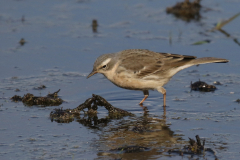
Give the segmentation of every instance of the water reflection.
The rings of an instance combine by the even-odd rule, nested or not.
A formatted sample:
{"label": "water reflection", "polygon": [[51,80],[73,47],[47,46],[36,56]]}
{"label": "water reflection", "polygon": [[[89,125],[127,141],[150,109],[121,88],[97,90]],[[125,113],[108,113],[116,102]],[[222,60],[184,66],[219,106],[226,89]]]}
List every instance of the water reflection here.
{"label": "water reflection", "polygon": [[101,151],[98,152],[99,159],[111,158],[116,159],[139,159],[140,156],[143,159],[148,159],[165,154],[166,157],[166,152],[171,148],[181,144],[181,137],[176,136],[174,133],[166,123],[166,119],[161,119],[156,117],[152,117],[145,112],[142,117],[132,117],[128,119],[123,119],[117,122],[113,125],[107,126],[104,131],[100,136],[100,138],[98,142],[101,147]]}
{"label": "water reflection", "polygon": [[225,36],[230,38],[233,39],[234,42],[240,46],[240,43],[237,38],[232,37],[231,35],[222,29],[218,29],[218,31],[224,34]]}
{"label": "water reflection", "polygon": [[[139,104],[140,108],[141,106],[144,112],[144,116],[148,116],[148,112],[149,112],[147,107],[142,105],[143,104]],[[166,120],[166,106],[163,107],[163,112],[162,119]]]}
{"label": "water reflection", "polygon": [[[192,157],[196,156],[201,157],[207,156],[213,157],[216,153],[210,148],[204,148],[205,139],[202,146],[199,136],[198,137],[197,142],[191,139],[190,140],[190,145],[184,145],[188,143],[182,139],[182,135],[175,134],[170,128],[170,124],[167,124],[166,111],[166,107],[163,108],[163,113],[161,117],[157,116],[153,116],[149,114],[148,107],[141,105],[142,109],[142,116],[138,116],[133,114],[117,114],[113,112],[109,112],[109,114],[103,118],[98,118],[103,116],[103,114],[95,112],[88,112],[84,111],[84,114],[76,114],[69,112],[71,109],[62,110],[62,109],[56,111],[62,116],[59,117],[70,116],[59,121],[59,119],[51,119],[59,123],[68,123],[74,121],[74,120],[88,129],[94,131],[100,138],[96,141],[89,145],[96,147],[98,159],[139,159],[141,156],[141,159],[156,159],[162,157],[179,157],[179,153],[182,157],[186,155]],[[93,95],[93,98],[89,98],[86,102],[90,102],[96,95]],[[88,105],[84,107],[89,109]],[[205,151],[210,153],[206,154],[205,155]],[[87,103],[79,105],[82,106]],[[72,114],[65,114],[70,113]]]}
{"label": "water reflection", "polygon": [[113,120],[121,119],[125,116],[118,116],[111,114],[110,114],[104,118],[99,118],[97,114],[85,114],[83,117],[79,116],[76,117],[76,121],[83,125],[84,126],[89,127],[91,129],[98,129],[100,130],[109,125],[107,124]]}
{"label": "water reflection", "polygon": [[[142,116],[137,116],[133,114],[123,115],[110,113],[103,118],[98,118],[104,116],[101,114],[91,114],[87,112],[84,114],[75,115],[73,119],[72,119],[91,130],[99,131],[100,132],[98,141],[94,141],[94,146],[98,146],[99,153],[97,153],[99,159],[112,158],[121,158],[128,159],[139,158],[139,154],[143,156],[145,160],[155,156],[164,156],[168,155],[167,151],[178,145],[178,148],[181,148],[181,144],[184,143],[181,138],[174,133],[166,123],[166,106],[164,109],[162,118],[150,116],[146,106],[140,105],[143,109]],[[65,123],[72,122],[68,120]],[[59,122],[64,123],[64,121]],[[56,122],[60,121],[55,120]]]}

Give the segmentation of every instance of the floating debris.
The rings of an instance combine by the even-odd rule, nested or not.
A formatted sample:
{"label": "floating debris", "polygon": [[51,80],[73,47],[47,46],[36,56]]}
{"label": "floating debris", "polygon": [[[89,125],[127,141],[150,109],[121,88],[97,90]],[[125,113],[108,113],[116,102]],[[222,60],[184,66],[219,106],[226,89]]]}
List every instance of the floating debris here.
{"label": "floating debris", "polygon": [[60,98],[58,98],[58,93],[60,90],[59,88],[59,90],[51,94],[50,92],[47,96],[43,97],[37,97],[32,94],[28,93],[22,97],[16,95],[11,98],[11,100],[17,102],[17,101],[21,101],[25,104],[29,106],[37,105],[46,106],[58,106],[62,104],[63,100]]}
{"label": "floating debris", "polygon": [[200,4],[200,0],[196,0],[192,2],[189,2],[189,0],[185,0],[184,2],[178,2],[175,6],[166,8],[166,12],[169,14],[172,14],[176,16],[176,17],[188,22],[192,20],[200,20],[201,17],[200,12],[201,6]]}
{"label": "floating debris", "polygon": [[240,103],[240,99],[237,99],[236,102]]}
{"label": "floating debris", "polygon": [[204,44],[209,43],[212,41],[210,40],[202,40],[204,41],[199,41],[192,44],[193,45],[200,45]]}
{"label": "floating debris", "polygon": [[17,88],[16,87],[15,92],[19,92],[21,90]]}
{"label": "floating debris", "polygon": [[182,156],[185,155],[205,155],[207,151],[208,152],[214,155],[215,159],[217,159],[217,158],[214,151],[210,148],[206,148],[204,147],[205,143],[205,141],[204,139],[201,144],[201,141],[201,140],[198,135],[194,136],[196,137],[196,141],[193,139],[189,138],[189,145],[185,146],[183,147],[185,148],[178,150],[180,149],[168,150],[168,152],[169,154],[174,153],[176,153]]}
{"label": "floating debris", "polygon": [[217,85],[221,85],[223,84],[218,81],[214,81],[214,84]]}
{"label": "floating debris", "polygon": [[236,14],[230,18],[224,21],[221,21],[217,23],[215,27],[210,30],[211,32],[216,30],[222,33],[227,37],[230,37],[234,42],[240,46],[240,41],[239,43],[238,39],[233,36],[232,36],[226,31],[222,29],[222,27],[229,23],[239,16],[240,14],[240,12]]}
{"label": "floating debris", "polygon": [[199,81],[196,82],[192,84],[192,83],[191,81],[191,86],[190,86],[192,90],[200,91],[209,92],[213,91],[217,89],[214,85],[208,85],[208,84],[204,82],[199,80]]}
{"label": "floating debris", "polygon": [[96,19],[93,19],[92,22],[92,26],[91,24],[92,28],[92,30],[94,33],[98,33],[97,32],[98,23]]}
{"label": "floating debris", "polygon": [[11,98],[10,99],[15,102],[22,101],[22,97],[17,95],[15,95]]}
{"label": "floating debris", "polygon": [[26,42],[23,37],[19,42],[19,43],[22,47]]}
{"label": "floating debris", "polygon": [[35,87],[32,89],[37,90],[41,90],[46,88],[46,86],[44,85],[40,85],[39,87]]}
{"label": "floating debris", "polygon": [[73,121],[74,119],[74,117],[72,113],[67,110],[63,110],[62,108],[60,109],[53,109],[55,110],[51,112],[50,115],[52,122],[53,120],[53,119],[59,123],[68,123]]}
{"label": "floating debris", "polygon": [[224,26],[229,23],[240,15],[240,13],[238,13],[236,14],[227,20],[219,22],[217,24],[212,30],[212,31],[215,30],[219,30]]}
{"label": "floating debris", "polygon": [[[111,116],[118,117],[128,116],[132,116],[133,114],[124,110],[114,107],[103,98],[101,96],[93,94],[91,98],[87,99],[84,103],[73,109],[66,109],[64,110],[56,109],[50,113],[50,116],[51,120],[64,121],[64,118],[67,117],[71,117],[72,114],[76,115],[76,116],[80,114],[81,110],[82,111],[86,114],[90,115],[95,116],[97,112],[98,106],[102,106],[106,108]],[[88,111],[84,111],[87,107]],[[60,115],[64,115],[64,117],[62,116]],[[69,114],[69,116],[66,115]]]}

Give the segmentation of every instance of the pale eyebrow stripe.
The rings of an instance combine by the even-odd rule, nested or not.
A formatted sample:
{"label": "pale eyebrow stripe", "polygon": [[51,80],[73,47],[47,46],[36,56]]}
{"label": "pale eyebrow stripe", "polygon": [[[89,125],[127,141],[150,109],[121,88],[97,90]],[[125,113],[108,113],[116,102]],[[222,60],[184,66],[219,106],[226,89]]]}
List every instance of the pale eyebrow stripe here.
{"label": "pale eyebrow stripe", "polygon": [[109,58],[107,59],[101,63],[101,66],[106,65],[111,61],[111,58]]}

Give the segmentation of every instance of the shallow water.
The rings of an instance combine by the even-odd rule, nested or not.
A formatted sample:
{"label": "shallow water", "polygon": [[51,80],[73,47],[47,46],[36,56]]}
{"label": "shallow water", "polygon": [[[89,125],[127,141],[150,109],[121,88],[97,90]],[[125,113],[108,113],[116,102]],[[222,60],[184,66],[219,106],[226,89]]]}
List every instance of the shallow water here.
{"label": "shallow water", "polygon": [[[188,142],[188,137],[193,138],[197,135],[206,140],[206,147],[212,148],[219,159],[238,159],[240,146],[239,104],[234,101],[240,98],[239,86],[240,82],[239,64],[239,46],[234,39],[240,39],[240,21],[239,17],[222,28],[232,36],[228,37],[219,31],[209,32],[217,22],[223,19],[227,19],[239,12],[239,0],[203,1],[202,19],[198,21],[185,22],[165,13],[165,8],[173,5],[178,1],[169,1],[163,2],[155,0],[147,1],[109,1],[103,0],[41,1],[20,0],[22,1],[0,1],[0,22],[1,28],[0,37],[0,118],[0,159],[122,159],[163,159],[188,159],[190,156],[169,155],[166,151],[173,148],[181,148]],[[166,116],[164,116],[162,105],[162,95],[156,91],[150,91],[150,96],[143,105],[150,111],[146,115],[138,103],[143,97],[142,92],[125,90],[115,86],[101,75],[96,75],[86,80],[86,75],[92,70],[92,66],[96,58],[101,54],[115,52],[131,48],[147,49],[160,52],[166,52],[204,57],[216,57],[230,59],[228,64],[208,64],[192,67],[179,72],[165,87],[167,91],[167,101]],[[112,119],[106,123],[84,125],[80,120],[62,124],[50,121],[49,114],[55,108],[74,108],[90,97],[92,93],[100,95],[110,102],[113,106],[123,109],[135,114],[135,117],[125,117],[121,119]],[[11,102],[9,98],[16,94],[22,96],[27,93],[32,93],[37,96],[44,96],[49,92],[56,91],[61,88],[60,95],[66,102],[58,107],[42,107],[38,106],[28,107],[20,103]],[[198,92],[190,90],[190,83],[200,79],[211,85],[216,80],[224,84],[216,86],[217,90],[213,92]],[[111,149],[131,145],[137,145],[150,148],[147,151],[136,153],[112,152]],[[148,124],[151,131],[144,133],[136,133],[130,130],[136,123],[140,123],[145,119],[152,119]],[[98,119],[104,118],[108,115],[105,109],[99,108]],[[98,22],[97,32],[93,33],[91,25],[93,18]],[[211,40],[209,44],[197,45],[190,45],[196,42],[207,39]],[[44,84],[47,88],[42,90],[34,90],[33,88]],[[18,43],[22,37],[27,42],[22,46]],[[206,155],[206,159],[214,159],[214,155]],[[88,119],[81,114],[82,119]],[[20,92],[14,92],[18,88]],[[201,155],[199,159],[205,159]]]}

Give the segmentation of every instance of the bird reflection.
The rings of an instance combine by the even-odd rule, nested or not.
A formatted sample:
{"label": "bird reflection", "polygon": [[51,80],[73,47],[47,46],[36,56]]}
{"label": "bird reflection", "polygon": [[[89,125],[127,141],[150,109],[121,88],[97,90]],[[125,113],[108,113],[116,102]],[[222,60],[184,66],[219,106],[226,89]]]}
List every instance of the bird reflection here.
{"label": "bird reflection", "polygon": [[[140,117],[132,117],[126,120],[126,119],[121,120],[112,125],[105,128],[108,132],[103,132],[101,135],[98,144],[105,147],[105,151],[101,151],[97,154],[100,157],[106,156],[103,158],[116,159],[120,158],[125,159],[139,159],[140,156],[143,159],[151,159],[151,157],[162,154],[159,151],[160,147],[163,152],[165,152],[174,145],[175,147],[179,143],[181,138],[174,135],[174,133],[166,123],[166,119],[161,119],[157,117],[153,117],[148,114],[148,112],[144,112],[144,115]],[[121,152],[121,154],[118,153]]]}
{"label": "bird reflection", "polygon": [[[147,116],[149,112],[148,108],[145,106],[142,105],[144,104],[139,104],[140,108],[141,106],[144,112],[144,114],[143,112],[144,116]],[[163,116],[162,114],[163,119],[166,119],[166,106],[163,106]]]}

